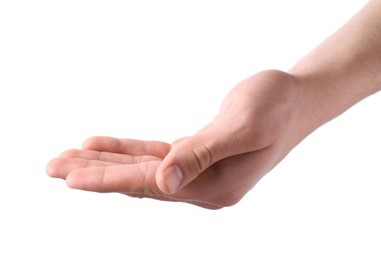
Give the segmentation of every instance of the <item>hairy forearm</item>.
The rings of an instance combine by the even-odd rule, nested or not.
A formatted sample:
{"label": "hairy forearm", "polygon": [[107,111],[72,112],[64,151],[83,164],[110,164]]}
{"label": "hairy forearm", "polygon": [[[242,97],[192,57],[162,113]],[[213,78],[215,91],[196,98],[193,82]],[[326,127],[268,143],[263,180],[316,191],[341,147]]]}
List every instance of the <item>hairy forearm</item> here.
{"label": "hairy forearm", "polygon": [[326,122],[337,116],[356,103],[381,89],[381,0],[372,0],[356,15],[338,31],[307,55],[300,61],[289,71],[297,80],[302,82],[304,87],[303,91],[304,95],[304,118],[309,118],[309,124],[307,124],[305,131],[310,132]]}

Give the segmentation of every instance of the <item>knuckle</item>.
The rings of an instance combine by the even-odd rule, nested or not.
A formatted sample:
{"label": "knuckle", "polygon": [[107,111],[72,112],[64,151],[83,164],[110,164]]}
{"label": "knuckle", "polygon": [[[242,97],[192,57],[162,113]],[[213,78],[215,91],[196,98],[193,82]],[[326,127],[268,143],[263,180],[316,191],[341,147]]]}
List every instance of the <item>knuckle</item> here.
{"label": "knuckle", "polygon": [[137,164],[138,169],[139,167],[139,172],[141,177],[139,186],[141,187],[141,192],[145,192],[146,191],[147,181],[147,176],[149,168],[148,164],[144,164],[145,163],[141,164]]}
{"label": "knuckle", "polygon": [[155,175],[157,166],[155,165],[157,164],[147,163],[139,163],[141,164],[137,164],[138,170],[139,168],[140,179],[138,185],[135,190],[136,192],[144,194],[153,195],[159,195],[159,191],[158,187],[156,183]]}
{"label": "knuckle", "polygon": [[213,155],[211,151],[207,146],[200,142],[194,144],[190,147],[189,154],[189,160],[192,164],[190,167],[199,172],[201,172],[205,170],[212,163],[213,159]]}

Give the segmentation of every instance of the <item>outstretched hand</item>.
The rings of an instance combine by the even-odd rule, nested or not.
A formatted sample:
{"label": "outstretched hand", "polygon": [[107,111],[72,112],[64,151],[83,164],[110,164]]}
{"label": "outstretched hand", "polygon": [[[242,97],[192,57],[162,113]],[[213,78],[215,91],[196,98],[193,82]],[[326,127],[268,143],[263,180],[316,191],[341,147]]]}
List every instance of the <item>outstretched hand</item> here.
{"label": "outstretched hand", "polygon": [[223,102],[219,114],[206,126],[193,136],[180,139],[172,144],[153,141],[143,141],[105,137],[94,137],[85,142],[82,150],[70,150],[50,162],[46,170],[50,176],[65,179],[68,185],[73,188],[101,192],[118,192],[137,197],[148,197],[162,200],[181,201],[208,208],[219,208],[235,204],[267,173],[285,157],[297,144],[318,127],[339,115],[356,103],[381,89],[381,32],[380,19],[381,1],[371,1],[343,27],[302,59],[290,70],[291,74],[279,71],[263,71],[239,83],[228,95]]}
{"label": "outstretched hand", "polygon": [[117,192],[134,197],[144,197],[172,201],[180,201],[211,209],[216,209],[235,204],[267,173],[285,157],[289,151],[301,141],[311,130],[303,124],[304,104],[300,84],[292,75],[278,71],[266,71],[257,74],[239,83],[223,101],[220,112],[209,124],[193,136],[182,138],[171,144],[155,141],[145,141],[107,137],[93,137],[84,142],[82,150],[69,150],[52,160],[47,167],[47,172],[50,176],[65,179],[69,187],[96,192]]}

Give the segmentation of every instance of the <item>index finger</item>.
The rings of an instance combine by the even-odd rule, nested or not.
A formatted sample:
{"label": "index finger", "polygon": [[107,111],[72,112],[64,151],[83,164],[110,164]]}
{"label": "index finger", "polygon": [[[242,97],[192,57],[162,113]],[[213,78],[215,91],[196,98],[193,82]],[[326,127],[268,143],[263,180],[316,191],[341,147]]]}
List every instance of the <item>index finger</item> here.
{"label": "index finger", "polygon": [[158,157],[163,159],[168,153],[170,149],[170,145],[168,143],[157,141],[147,141],[132,139],[121,139],[112,137],[100,136],[96,136],[88,139],[83,143],[83,149],[90,150],[103,151],[115,153],[119,153],[139,156],[142,155],[149,155]]}

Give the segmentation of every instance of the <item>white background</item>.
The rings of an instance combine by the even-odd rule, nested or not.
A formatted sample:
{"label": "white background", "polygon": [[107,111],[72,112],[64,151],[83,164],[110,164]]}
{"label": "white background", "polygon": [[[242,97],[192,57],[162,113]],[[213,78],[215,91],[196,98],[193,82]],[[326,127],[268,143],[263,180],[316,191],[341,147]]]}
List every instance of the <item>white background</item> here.
{"label": "white background", "polygon": [[215,115],[224,96],[239,81],[263,69],[288,69],[300,58],[341,26],[365,4],[366,0],[336,1],[269,0],[265,1],[38,1],[2,0],[0,7],[0,259],[297,259],[381,259],[381,193],[380,132],[381,94],[375,95],[363,101],[338,118],[313,133],[270,173],[236,206],[216,211],[207,210],[184,204],[135,199],[116,194],[98,194],[68,189],[63,181],[46,177],[45,167],[49,160],[68,148],[80,148],[81,142],[89,136],[98,135],[172,141],[180,137],[193,134]]}

